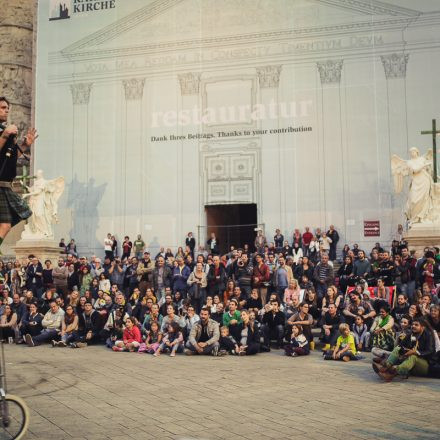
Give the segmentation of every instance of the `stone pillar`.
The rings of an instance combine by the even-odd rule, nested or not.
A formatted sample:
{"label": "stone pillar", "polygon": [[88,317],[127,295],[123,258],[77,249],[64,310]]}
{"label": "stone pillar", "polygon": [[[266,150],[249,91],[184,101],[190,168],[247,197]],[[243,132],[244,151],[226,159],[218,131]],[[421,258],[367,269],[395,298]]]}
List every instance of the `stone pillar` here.
{"label": "stone pillar", "polygon": [[[272,176],[273,185],[269,184],[263,184],[261,188],[262,194],[261,193],[262,206],[258,206],[258,223],[265,223],[265,233],[267,237],[272,236],[276,228],[280,228],[286,237],[286,234],[291,232],[284,229],[287,228],[285,215],[286,209],[285,190],[285,168],[284,151],[281,144],[279,134],[261,136],[261,168],[263,176]],[[269,65],[256,68],[259,83],[260,95],[260,102],[266,109],[273,108],[279,113],[279,83],[282,65]],[[279,118],[272,119],[268,118],[261,120],[261,130],[279,129]],[[261,212],[266,214],[269,218],[261,218]]]}
{"label": "stone pillar", "polygon": [[389,150],[406,157],[408,153],[407,111],[406,92],[406,74],[409,55],[402,53],[392,53],[392,54],[380,56],[383,65],[387,83],[387,105],[389,138]]}
{"label": "stone pillar", "polygon": [[122,81],[125,94],[125,101],[123,123],[123,142],[121,146],[121,160],[120,164],[122,175],[120,180],[122,201],[121,206],[122,223],[120,231],[131,238],[135,238],[137,234],[142,233],[143,211],[143,203],[147,194],[144,194],[143,177],[148,171],[143,169],[143,124],[142,101],[145,82],[145,78],[130,78]]}
{"label": "stone pillar", "polygon": [[[33,62],[33,24],[36,5],[33,0],[0,0],[0,95],[8,98],[11,103],[10,122],[18,126],[20,139],[31,125],[32,88],[33,84],[32,70]],[[27,165],[29,170],[30,164],[24,160],[19,161]]]}
{"label": "stone pillar", "polygon": [[71,238],[74,238],[77,242],[78,251],[88,253],[95,231],[90,228],[89,213],[90,206],[89,197],[89,181],[91,174],[88,170],[92,163],[89,159],[89,129],[89,104],[92,87],[92,83],[76,83],[70,85],[73,105],[73,142],[71,156],[71,172],[66,174],[66,181],[71,181],[68,197],[73,202],[69,205],[72,207],[72,227]]}
{"label": "stone pillar", "polygon": [[[11,103],[9,121],[17,125],[19,129],[20,139],[31,125],[32,86],[33,80],[32,72],[33,62],[33,27],[36,4],[36,0],[0,0],[0,96],[6,96]],[[15,253],[12,247],[20,237],[23,228],[21,225],[14,228],[8,235],[2,247],[3,256],[9,255],[12,257]],[[21,164],[27,165],[28,173],[32,174],[29,170],[31,165],[23,159],[19,159],[18,175],[22,174]],[[21,185],[17,183],[13,186],[15,191],[21,192]]]}
{"label": "stone pillar", "polygon": [[[196,226],[206,224],[206,219],[201,217],[204,213],[200,190],[203,184],[202,179],[202,168],[203,164],[199,164],[199,154],[201,141],[195,139],[191,140],[186,139],[181,141],[180,145],[177,151],[177,185],[178,195],[177,195],[179,218],[177,220],[177,229],[176,233],[178,242],[181,242],[188,232],[192,231],[194,237],[204,243],[205,237],[198,237]],[[181,110],[191,112],[196,107],[200,108],[200,82],[201,74],[197,72],[190,72],[177,75],[180,86],[181,98]],[[193,122],[188,125],[178,125],[179,135],[197,134],[202,131],[202,126]],[[185,170],[199,170],[199,173],[189,172],[185,172]],[[196,244],[198,247],[201,243]]]}
{"label": "stone pillar", "polygon": [[[346,208],[345,203],[345,184],[346,166],[343,154],[341,109],[341,93],[340,86],[343,64],[343,60],[328,60],[323,62],[317,62],[317,68],[319,73],[321,85],[320,115],[320,146],[317,161],[319,165],[318,179],[321,208],[321,217],[320,224],[322,228],[326,228],[332,223],[339,226],[339,231],[345,235]],[[336,217],[333,213],[340,213]],[[344,231],[340,230],[344,224]]]}

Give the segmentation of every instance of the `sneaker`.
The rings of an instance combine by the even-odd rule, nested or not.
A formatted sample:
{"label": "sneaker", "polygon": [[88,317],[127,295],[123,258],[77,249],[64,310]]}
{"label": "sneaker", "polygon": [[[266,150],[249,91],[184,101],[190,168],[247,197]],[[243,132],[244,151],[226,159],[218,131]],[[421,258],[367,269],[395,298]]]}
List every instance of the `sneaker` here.
{"label": "sneaker", "polygon": [[325,344],[325,345],[322,350],[325,351],[326,351],[330,350],[331,346],[330,348],[330,344]]}
{"label": "sneaker", "polygon": [[351,357],[347,355],[348,356],[343,356],[342,359],[344,362],[348,362],[352,359],[349,358]]}
{"label": "sneaker", "polygon": [[74,348],[72,349],[78,348],[77,344],[74,342],[73,342],[69,344],[70,348]]}
{"label": "sneaker", "polygon": [[316,342],[312,341],[310,343],[310,350],[313,350],[311,351],[315,350],[315,343]]}
{"label": "sneaker", "polygon": [[59,341],[58,344],[59,347],[65,347],[68,345],[63,341]]}
{"label": "sneaker", "polygon": [[114,347],[113,345],[112,350],[116,352],[122,351],[122,348],[115,346]]}
{"label": "sneaker", "polygon": [[227,350],[222,349],[222,351],[221,349],[218,353],[218,356],[223,356],[228,355],[228,354]]}
{"label": "sneaker", "polygon": [[189,356],[194,355],[194,352],[193,351],[189,349],[185,349],[184,352],[184,354]]}
{"label": "sneaker", "polygon": [[293,357],[297,357],[299,355],[295,352],[293,352],[291,356]]}
{"label": "sneaker", "polygon": [[58,346],[58,342],[54,340],[51,341],[52,347],[57,347]]}
{"label": "sneaker", "polygon": [[211,353],[214,356],[218,356],[219,351],[219,347],[217,345],[215,346],[214,347]]}
{"label": "sneaker", "polygon": [[77,348],[84,348],[88,346],[88,344],[84,342],[79,342],[75,345],[77,345]]}
{"label": "sneaker", "polygon": [[30,347],[34,347],[35,345],[35,344],[31,335],[30,334],[26,334],[25,337],[26,344]]}

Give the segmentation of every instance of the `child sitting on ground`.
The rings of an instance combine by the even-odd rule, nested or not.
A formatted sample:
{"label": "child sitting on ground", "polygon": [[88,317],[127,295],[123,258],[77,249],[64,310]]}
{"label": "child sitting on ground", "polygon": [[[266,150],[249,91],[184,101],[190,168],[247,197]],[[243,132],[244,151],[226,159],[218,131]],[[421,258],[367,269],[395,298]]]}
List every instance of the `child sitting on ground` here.
{"label": "child sitting on ground", "polygon": [[337,339],[336,345],[333,351],[327,350],[324,354],[324,360],[341,360],[345,362],[352,360],[357,360],[363,358],[357,353],[354,336],[351,334],[350,329],[348,324],[343,323],[339,325],[339,331],[340,335]]}
{"label": "child sitting on ground", "polygon": [[310,349],[309,342],[303,332],[302,326],[293,324],[292,327],[292,331],[291,336],[290,343],[284,347],[286,355],[294,357],[298,356],[307,355],[310,353]]}
{"label": "child sitting on ground", "polygon": [[150,329],[147,334],[145,342],[141,344],[138,351],[141,353],[145,352],[147,353],[154,354],[159,347],[162,340],[162,334],[160,331],[159,325],[157,321],[153,321],[150,325]]}
{"label": "child sitting on ground", "polygon": [[368,328],[364,322],[363,316],[359,315],[355,317],[355,321],[352,326],[352,331],[355,341],[357,350],[362,351],[366,351],[369,346],[370,334]]}
{"label": "child sitting on ground", "polygon": [[138,349],[142,340],[141,333],[139,328],[134,318],[130,317],[126,319],[125,328],[123,332],[123,340],[116,341],[114,346],[112,347],[113,351],[128,351],[132,352]]}
{"label": "child sitting on ground", "polygon": [[229,353],[230,354],[235,354],[239,352],[239,348],[237,343],[230,333],[229,332],[229,328],[226,326],[222,326],[220,329],[220,337],[219,342],[220,346],[219,347],[220,351],[223,354]]}
{"label": "child sitting on ground", "polygon": [[173,357],[175,356],[177,351],[183,351],[183,335],[180,329],[180,326],[174,321],[172,321],[166,325],[166,332],[163,337],[162,341],[159,346],[157,350],[154,352],[154,356],[159,356],[162,351],[170,351],[170,356]]}

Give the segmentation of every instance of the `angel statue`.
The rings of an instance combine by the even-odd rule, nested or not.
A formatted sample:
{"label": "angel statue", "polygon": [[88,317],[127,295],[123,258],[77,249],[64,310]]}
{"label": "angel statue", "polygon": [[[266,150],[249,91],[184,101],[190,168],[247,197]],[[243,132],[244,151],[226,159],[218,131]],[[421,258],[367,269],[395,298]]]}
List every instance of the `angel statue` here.
{"label": "angel statue", "polygon": [[53,233],[52,224],[58,222],[58,201],[65,188],[64,176],[51,180],[44,179],[42,170],[38,170],[33,185],[27,188],[29,193],[23,195],[23,198],[29,198],[29,206],[33,213],[28,222],[22,235],[22,239],[53,239],[54,235]]}
{"label": "angel statue", "polygon": [[410,226],[416,223],[428,222],[434,220],[433,215],[433,203],[435,196],[435,189],[432,177],[432,150],[428,150],[426,154],[422,156],[417,148],[410,148],[410,160],[404,160],[394,154],[391,159],[391,168],[394,179],[395,192],[398,194],[402,191],[403,183],[403,178],[410,175],[410,182],[408,196],[405,210],[405,214],[408,220]]}

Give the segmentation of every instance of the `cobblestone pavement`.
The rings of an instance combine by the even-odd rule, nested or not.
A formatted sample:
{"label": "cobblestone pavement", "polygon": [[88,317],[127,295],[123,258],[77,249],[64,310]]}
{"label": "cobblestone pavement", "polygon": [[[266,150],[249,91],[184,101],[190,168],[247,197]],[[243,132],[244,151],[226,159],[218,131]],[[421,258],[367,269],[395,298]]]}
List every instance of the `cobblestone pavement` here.
{"label": "cobblestone pavement", "polygon": [[24,397],[31,410],[30,431],[25,439],[57,440],[204,439],[386,439],[391,440],[438,439],[440,427],[438,408],[440,400],[440,379],[413,378],[402,382],[384,383],[373,373],[368,359],[350,363],[323,361],[320,352],[301,358],[287,358],[277,351],[250,357],[191,357],[179,355],[174,359],[164,355],[158,358],[138,353],[114,353],[103,347],[91,347],[80,349],[14,346],[5,346],[9,392]]}

